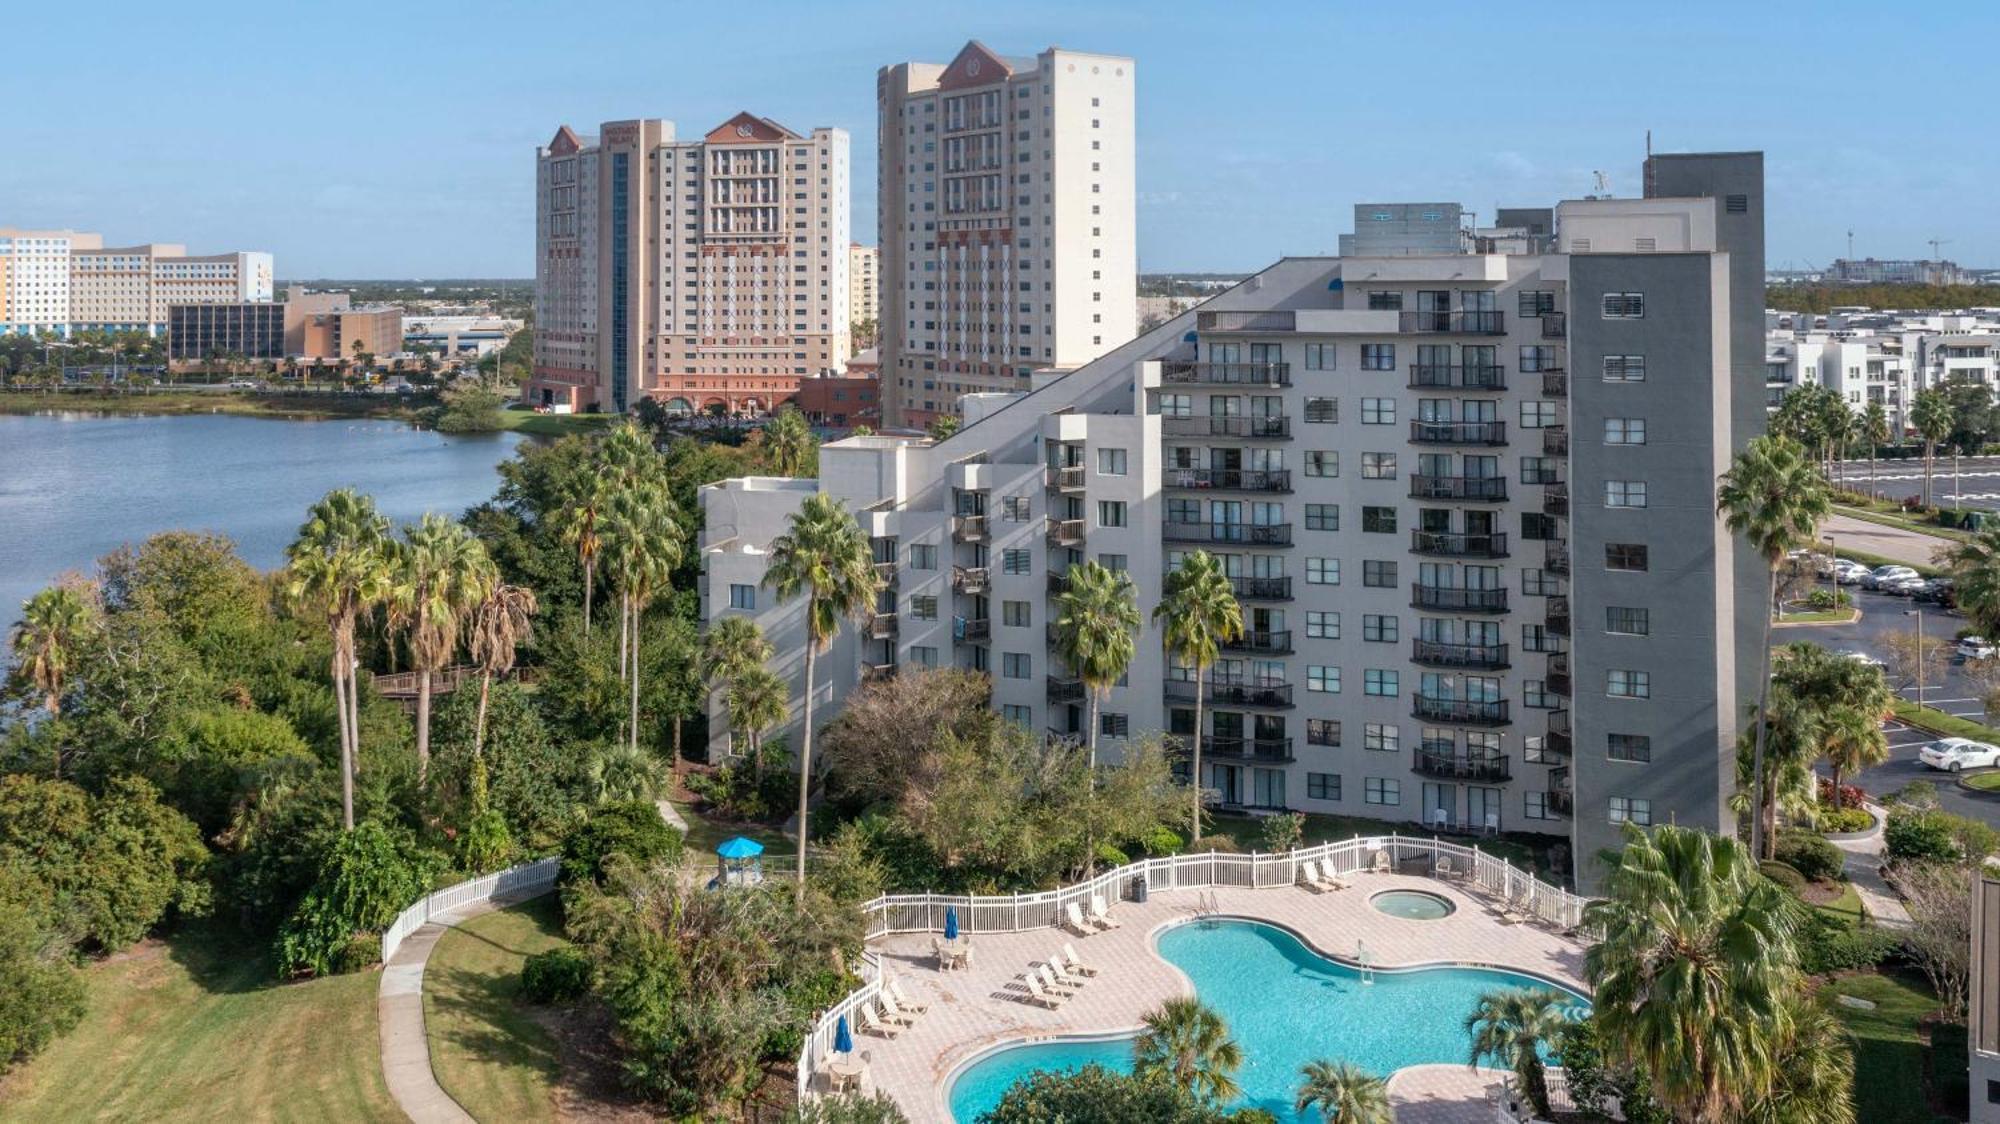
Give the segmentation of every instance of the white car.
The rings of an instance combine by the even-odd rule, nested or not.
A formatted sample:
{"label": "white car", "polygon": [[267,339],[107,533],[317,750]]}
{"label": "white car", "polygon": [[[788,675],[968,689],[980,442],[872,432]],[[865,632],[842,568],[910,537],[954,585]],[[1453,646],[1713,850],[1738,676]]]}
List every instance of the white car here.
{"label": "white car", "polygon": [[1854,650],[1848,650],[1837,653],[1840,658],[1850,660],[1870,667],[1881,668],[1885,667],[1884,661],[1867,653]]}
{"label": "white car", "polygon": [[1842,559],[1834,566],[1834,577],[1838,584],[1857,584],[1870,572],[1868,568],[1850,560]]}
{"label": "white car", "polygon": [[1958,655],[1968,660],[1984,660],[1994,658],[2000,651],[1993,642],[1979,636],[1967,636],[1959,642],[1956,650]]}
{"label": "white car", "polygon": [[1956,737],[1947,737],[1926,745],[1919,751],[1919,761],[1932,768],[1955,773],[1967,768],[2000,766],[2000,747]]}
{"label": "white car", "polygon": [[1879,589],[1885,582],[1897,579],[1914,578],[1919,576],[1915,570],[1909,567],[1900,565],[1884,565],[1871,571],[1861,579],[1862,586],[1867,589]]}
{"label": "white car", "polygon": [[1884,579],[1878,586],[1879,591],[1896,596],[1913,596],[1929,587],[1929,580],[1917,576]]}

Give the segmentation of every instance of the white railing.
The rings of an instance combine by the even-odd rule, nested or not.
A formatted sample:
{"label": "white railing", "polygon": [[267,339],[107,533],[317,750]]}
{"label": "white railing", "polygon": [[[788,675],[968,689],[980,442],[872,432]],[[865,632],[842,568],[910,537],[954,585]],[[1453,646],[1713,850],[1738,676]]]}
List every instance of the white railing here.
{"label": "white railing", "polygon": [[513,867],[438,890],[417,901],[403,911],[382,935],[382,960],[386,964],[407,937],[440,913],[477,902],[499,899],[519,900],[548,892],[554,888],[560,860],[551,857]]}
{"label": "white railing", "polygon": [[[1338,874],[1353,874],[1374,866],[1376,853],[1386,853],[1391,869],[1400,873],[1406,860],[1421,860],[1424,874],[1442,875],[1440,860],[1449,862],[1452,875],[1528,915],[1568,932],[1579,928],[1587,899],[1547,883],[1477,848],[1430,838],[1390,834],[1325,843],[1280,854],[1197,853],[1146,859],[1099,874],[1089,881],[1037,893],[983,896],[934,894],[882,896],[864,905],[869,940],[896,933],[942,931],[947,910],[955,908],[961,933],[999,933],[1060,927],[1071,904],[1088,914],[1092,896],[1103,896],[1107,903],[1129,897],[1134,884],[1143,882],[1149,893],[1220,887],[1268,888],[1293,886],[1304,861],[1327,864]],[[838,1018],[874,995],[880,980],[866,976],[863,987],[820,1016],[797,1061],[800,1098],[807,1097],[813,1077],[827,1057]]]}
{"label": "white railing", "polygon": [[859,973],[864,981],[861,986],[822,1013],[802,1044],[797,1071],[797,1089],[798,1103],[803,1105],[812,1094],[811,1086],[820,1062],[831,1055],[839,1021],[843,1017],[848,1017],[851,1035],[861,1033],[852,1014],[856,1009],[873,1002],[880,990],[883,981],[878,955],[864,952]]}

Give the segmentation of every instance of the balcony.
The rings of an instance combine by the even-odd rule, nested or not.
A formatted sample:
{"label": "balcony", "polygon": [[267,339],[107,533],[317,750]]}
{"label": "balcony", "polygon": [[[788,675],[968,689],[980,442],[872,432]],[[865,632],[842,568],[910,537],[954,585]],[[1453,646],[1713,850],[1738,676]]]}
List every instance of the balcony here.
{"label": "balcony", "polygon": [[1571,635],[1571,620],[1568,596],[1551,596],[1546,599],[1545,625],[1548,630],[1559,635],[1566,636]]}
{"label": "balcony", "polygon": [[1251,601],[1288,601],[1292,599],[1291,581],[1290,577],[1244,577],[1238,576],[1230,579],[1235,596],[1240,600]]}
{"label": "balcony", "polygon": [[1509,724],[1508,700],[1477,700],[1430,696],[1419,693],[1413,696],[1413,718],[1461,725],[1496,726]]}
{"label": "balcony", "polygon": [[1070,466],[1066,467],[1050,467],[1045,470],[1045,482],[1048,490],[1058,492],[1082,492],[1085,487],[1085,470],[1083,466]]}
{"label": "balcony", "polygon": [[1553,710],[1548,713],[1546,733],[1544,740],[1544,750],[1568,757],[1573,753],[1573,741],[1569,710]]}
{"label": "balcony", "polygon": [[1056,546],[1076,546],[1084,543],[1085,521],[1081,518],[1061,520],[1049,518],[1046,525],[1046,536],[1049,543]]}
{"label": "balcony", "polygon": [[1485,756],[1458,756],[1448,752],[1436,752],[1426,749],[1418,749],[1413,762],[1413,771],[1422,776],[1478,782],[1504,782],[1510,779],[1509,757],[1503,755]]}
{"label": "balcony", "polygon": [[1559,312],[1543,313],[1540,318],[1541,324],[1540,336],[1544,339],[1562,339],[1566,337],[1566,314]]}
{"label": "balcony", "polygon": [[1548,774],[1548,786],[1545,794],[1547,810],[1566,816],[1572,816],[1574,811],[1574,796],[1570,779],[1570,770],[1568,766],[1562,766],[1550,770]]}
{"label": "balcony", "polygon": [[1181,417],[1164,416],[1161,422],[1162,436],[1173,438],[1197,438],[1216,437],[1286,440],[1291,438],[1290,419],[1285,416],[1234,416]]}
{"label": "balcony", "polygon": [[1085,696],[1085,689],[1080,679],[1072,676],[1051,676],[1046,677],[1047,701],[1052,704],[1073,703],[1083,702]]}
{"label": "balcony", "polygon": [[1498,365],[1455,366],[1449,365],[1414,364],[1410,368],[1409,388],[1414,389],[1460,389],[1480,391],[1505,391],[1506,387],[1504,368]]}
{"label": "balcony", "polygon": [[990,590],[989,568],[953,565],[953,588],[957,593],[969,595],[984,595]]}
{"label": "balcony", "polygon": [[1506,430],[1504,421],[1472,421],[1446,422],[1417,420],[1410,423],[1410,442],[1416,444],[1459,446],[1497,446],[1506,444]]}
{"label": "balcony", "polygon": [[1568,482],[1556,482],[1546,486],[1543,497],[1542,508],[1544,514],[1554,517],[1567,518],[1570,512]]}
{"label": "balcony", "polygon": [[953,642],[985,644],[991,641],[991,618],[968,618],[956,615],[953,619]]}
{"label": "balcony", "polygon": [[[1237,706],[1255,709],[1289,709],[1293,706],[1291,685],[1287,683],[1254,681],[1241,679],[1218,679],[1210,678],[1205,687],[1205,703],[1220,706]],[[1169,680],[1165,685],[1164,695],[1167,702],[1193,704],[1196,700],[1197,684],[1191,680]]]}
{"label": "balcony", "polygon": [[1558,652],[1549,654],[1545,679],[1545,688],[1548,692],[1566,698],[1572,695],[1573,687],[1570,669],[1570,658],[1568,652]]}
{"label": "balcony", "polygon": [[1545,546],[1545,570],[1556,574],[1567,575],[1571,572],[1571,568],[1567,540],[1563,539],[1549,540]]}
{"label": "balcony", "polygon": [[1202,385],[1288,387],[1291,383],[1288,363],[1226,363],[1179,361],[1164,361],[1161,365],[1162,384],[1183,385]]}
{"label": "balcony", "polygon": [[1565,372],[1555,372],[1545,371],[1542,375],[1542,392],[1544,397],[1553,398],[1566,398],[1568,393],[1568,380]]}
{"label": "balcony", "polygon": [[862,666],[862,678],[864,682],[873,682],[886,680],[894,678],[897,672],[897,665],[893,663],[874,664],[865,662]]}
{"label": "balcony", "polygon": [[897,564],[893,561],[878,561],[873,564],[878,581],[883,588],[893,588],[897,586],[899,581]]}
{"label": "balcony", "polygon": [[1050,572],[1047,577],[1048,591],[1051,595],[1059,595],[1065,593],[1069,588],[1069,579],[1066,572]]}
{"label": "balcony", "polygon": [[973,542],[984,541],[988,536],[986,515],[961,514],[954,517],[952,531],[955,540],[961,542]]}
{"label": "balcony", "polygon": [[1291,630],[1246,630],[1237,638],[1225,642],[1220,646],[1227,651],[1274,655],[1290,654],[1293,650]]}
{"label": "balcony", "polygon": [[894,639],[898,634],[898,616],[894,613],[877,613],[871,619],[868,626],[868,635],[870,639],[879,640]]}
{"label": "balcony", "polygon": [[1478,645],[1433,641],[1418,639],[1413,642],[1412,662],[1425,666],[1450,669],[1498,670],[1509,667],[1509,650],[1506,644]]}
{"label": "balcony", "polygon": [[1507,500],[1507,478],[1496,476],[1437,476],[1420,474],[1411,476],[1409,496],[1414,499],[1441,500],[1457,500],[1475,502],[1503,502]]}
{"label": "balcony", "polygon": [[1411,552],[1419,555],[1492,559],[1508,557],[1508,542],[1506,533],[1462,534],[1417,530],[1412,532]]}
{"label": "balcony", "polygon": [[1252,545],[1289,546],[1292,540],[1290,524],[1253,525],[1234,523],[1184,522],[1168,521],[1162,523],[1162,539],[1171,542],[1210,542]]}
{"label": "balcony", "polygon": [[1399,314],[1399,328],[1404,333],[1498,335],[1505,334],[1504,314],[1498,311],[1486,310],[1462,311],[1404,311]]}
{"label": "balcony", "polygon": [[1258,470],[1167,468],[1162,471],[1164,488],[1181,490],[1207,490],[1288,493],[1292,491],[1290,471],[1286,470]]}
{"label": "balcony", "polygon": [[1492,614],[1505,613],[1508,609],[1508,592],[1505,588],[1483,589],[1471,589],[1430,585],[1419,582],[1412,584],[1412,608],[1429,611]]}
{"label": "balcony", "polygon": [[1542,453],[1551,456],[1566,456],[1569,450],[1568,431],[1565,425],[1546,426],[1542,432]]}
{"label": "balcony", "polygon": [[1289,763],[1295,760],[1292,749],[1292,738],[1248,738],[1237,736],[1209,735],[1203,737],[1201,747],[1204,755],[1253,762],[1278,764]]}
{"label": "balcony", "polygon": [[1267,310],[1263,311],[1203,311],[1197,313],[1197,331],[1202,332],[1292,332],[1295,326],[1295,313],[1290,310]]}

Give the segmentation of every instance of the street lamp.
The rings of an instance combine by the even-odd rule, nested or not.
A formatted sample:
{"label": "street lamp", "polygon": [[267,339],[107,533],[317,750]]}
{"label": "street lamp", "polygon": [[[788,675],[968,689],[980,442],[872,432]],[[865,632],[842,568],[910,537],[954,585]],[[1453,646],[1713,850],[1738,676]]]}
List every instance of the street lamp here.
{"label": "street lamp", "polygon": [[1831,608],[1837,612],[1839,608],[1840,595],[1838,589],[1838,562],[1833,533],[1826,533],[1822,537],[1828,548],[1829,582],[1829,589],[1832,594]]}
{"label": "street lamp", "polygon": [[1924,697],[1925,691],[1924,670],[1926,659],[1923,631],[1923,609],[1904,610],[1904,615],[1916,617],[1916,655],[1915,659],[1917,679],[1917,701],[1920,710],[1924,708]]}

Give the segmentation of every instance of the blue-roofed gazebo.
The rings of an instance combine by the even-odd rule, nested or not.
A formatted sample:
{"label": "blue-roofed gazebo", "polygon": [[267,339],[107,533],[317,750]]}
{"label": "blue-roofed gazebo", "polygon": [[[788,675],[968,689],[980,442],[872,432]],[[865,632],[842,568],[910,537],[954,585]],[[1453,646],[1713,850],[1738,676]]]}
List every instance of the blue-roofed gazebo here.
{"label": "blue-roofed gazebo", "polygon": [[720,887],[735,885],[757,885],[764,879],[760,862],[765,846],[750,838],[738,836],[719,845],[716,850],[718,858],[718,874],[714,884]]}

